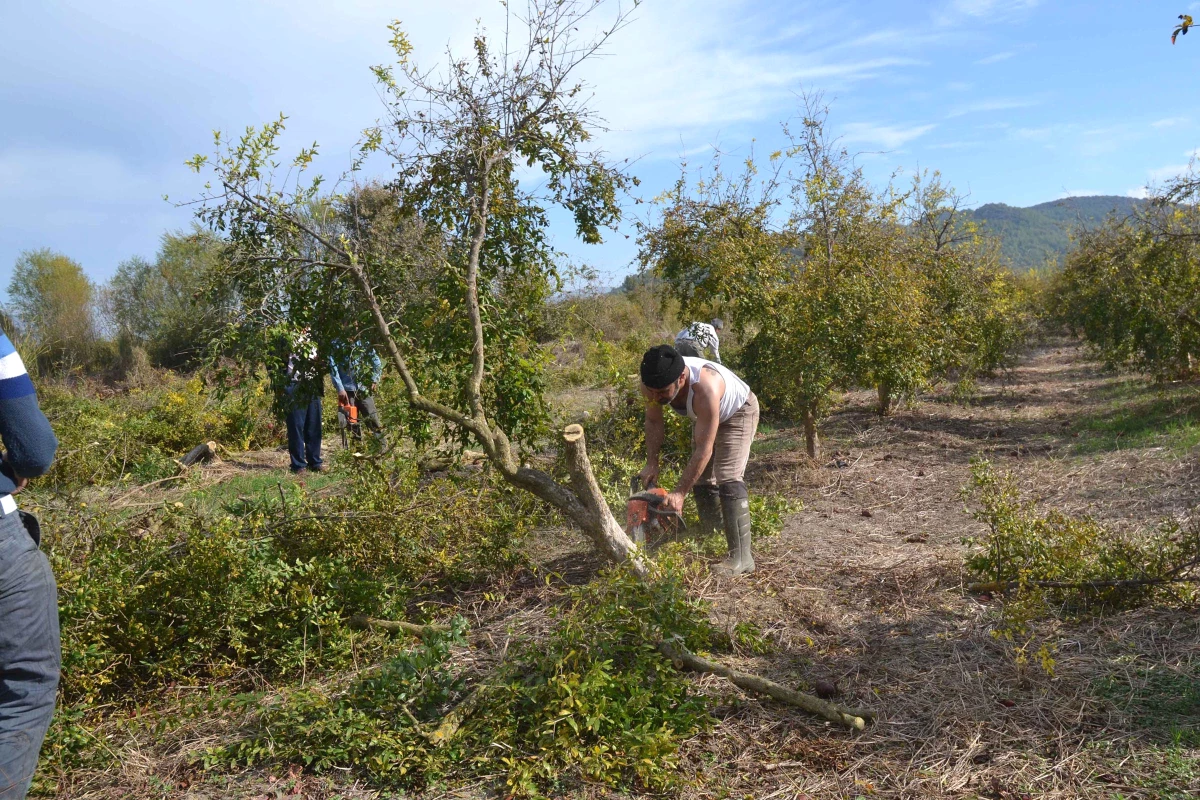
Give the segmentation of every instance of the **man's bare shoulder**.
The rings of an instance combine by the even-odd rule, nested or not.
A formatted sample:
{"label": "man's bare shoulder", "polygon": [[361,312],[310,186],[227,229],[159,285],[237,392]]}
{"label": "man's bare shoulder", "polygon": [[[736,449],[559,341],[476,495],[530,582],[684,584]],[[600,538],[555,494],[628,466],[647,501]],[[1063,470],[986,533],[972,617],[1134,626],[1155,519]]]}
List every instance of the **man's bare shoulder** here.
{"label": "man's bare shoulder", "polygon": [[694,392],[693,404],[698,396],[719,402],[725,390],[725,381],[718,371],[707,366],[700,371]]}

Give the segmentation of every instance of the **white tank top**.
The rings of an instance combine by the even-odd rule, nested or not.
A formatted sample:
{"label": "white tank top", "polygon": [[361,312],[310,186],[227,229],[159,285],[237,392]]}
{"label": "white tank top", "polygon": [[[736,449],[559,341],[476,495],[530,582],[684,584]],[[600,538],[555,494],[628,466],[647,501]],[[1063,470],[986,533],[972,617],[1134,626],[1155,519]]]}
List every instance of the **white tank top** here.
{"label": "white tank top", "polygon": [[723,423],[733,416],[747,401],[751,393],[749,386],[729,369],[722,365],[702,358],[684,357],[685,365],[690,372],[690,379],[686,407],[686,416],[695,421],[696,416],[693,410],[693,390],[703,368],[707,367],[716,371],[724,381],[725,388],[720,400],[718,422]]}

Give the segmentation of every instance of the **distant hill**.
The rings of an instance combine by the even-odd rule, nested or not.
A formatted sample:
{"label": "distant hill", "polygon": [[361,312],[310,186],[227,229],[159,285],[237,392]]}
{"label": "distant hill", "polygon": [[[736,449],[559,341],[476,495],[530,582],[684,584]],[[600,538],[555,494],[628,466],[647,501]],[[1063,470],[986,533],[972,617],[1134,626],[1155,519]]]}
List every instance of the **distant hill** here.
{"label": "distant hill", "polygon": [[1066,198],[1023,208],[997,203],[986,204],[966,213],[967,218],[976,221],[986,233],[1000,237],[1002,250],[1015,270],[1023,270],[1043,266],[1049,258],[1058,259],[1070,248],[1069,231],[1080,224],[1087,229],[1096,226],[1111,214],[1127,216],[1143,201],[1123,196],[1084,196]]}

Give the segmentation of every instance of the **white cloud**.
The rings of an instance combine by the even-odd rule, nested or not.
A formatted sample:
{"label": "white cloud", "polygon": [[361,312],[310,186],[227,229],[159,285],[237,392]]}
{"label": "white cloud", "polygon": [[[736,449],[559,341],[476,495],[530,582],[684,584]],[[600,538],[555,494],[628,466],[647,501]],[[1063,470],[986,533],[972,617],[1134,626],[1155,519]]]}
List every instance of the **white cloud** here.
{"label": "white cloud", "polygon": [[1138,199],[1145,199],[1150,196],[1147,188],[1143,186],[1128,190],[1126,196]]}
{"label": "white cloud", "polygon": [[110,153],[96,150],[45,147],[0,149],[0,214],[8,223],[0,233],[0,250],[10,257],[0,261],[0,286],[6,285],[13,256],[20,251],[49,246],[80,260],[88,274],[95,280],[104,280],[120,261],[132,255],[152,256],[163,231],[189,227],[193,211],[177,208],[161,199],[164,192],[173,191],[185,197],[195,193],[192,177],[180,163],[175,169],[141,169]]}
{"label": "white cloud", "polygon": [[1184,152],[1187,163],[1178,163],[1164,166],[1149,170],[1147,174],[1150,182],[1155,183],[1170,180],[1188,171],[1196,160],[1200,159],[1200,148]]}
{"label": "white cloud", "polygon": [[1188,171],[1188,164],[1173,164],[1149,170],[1147,174],[1151,183],[1155,183],[1170,180]]}
{"label": "white cloud", "polygon": [[1027,108],[1037,105],[1041,100],[1034,98],[998,98],[962,105],[953,109],[947,114],[947,118],[955,118],[969,114]]}
{"label": "white cloud", "polygon": [[948,4],[935,11],[933,17],[936,24],[947,26],[960,24],[964,21],[976,21],[983,20],[989,22],[1004,21],[1018,17],[1032,10],[1040,4],[1040,0],[952,0]]}
{"label": "white cloud", "polygon": [[974,62],[976,65],[987,65],[997,63],[1011,58],[1016,55],[1015,51],[1005,51],[982,58]]}
{"label": "white cloud", "polygon": [[844,124],[842,138],[845,142],[861,142],[871,144],[877,144],[886,150],[894,150],[936,128],[933,124],[905,127],[858,122]]}
{"label": "white cloud", "polygon": [[612,56],[591,64],[584,74],[597,89],[595,106],[614,131],[601,139],[607,148],[620,155],[640,155],[653,150],[655,156],[673,157],[680,138],[708,137],[730,128],[769,125],[796,112],[796,94],[809,86],[834,91],[864,81],[889,76],[921,62],[892,46],[882,46],[887,34],[869,44],[848,44],[835,36],[839,26],[831,19],[821,19],[804,26],[790,24],[787,15],[804,16],[777,6],[774,14],[762,14],[760,5],[746,0],[658,0],[640,7],[637,21],[616,36],[608,49]]}
{"label": "white cloud", "polygon": [[1188,123],[1189,119],[1186,117],[1168,117],[1151,122],[1151,127],[1158,128],[1173,127]]}
{"label": "white cloud", "polygon": [[984,146],[988,143],[981,141],[950,141],[925,146],[929,149],[936,150],[966,150]]}
{"label": "white cloud", "polygon": [[1037,127],[1019,127],[1010,132],[1010,138],[1020,141],[1039,143],[1051,150],[1061,149],[1087,159],[1106,157],[1133,147],[1146,136],[1146,124],[1138,122],[1092,127],[1088,128],[1079,123],[1054,123]]}
{"label": "white cloud", "polygon": [[1036,7],[1041,0],[952,0],[950,5],[952,10],[965,15],[975,17],[985,17],[1023,11]]}
{"label": "white cloud", "polygon": [[[66,148],[22,148],[0,150],[0,203],[35,203],[69,196],[75,201],[117,204],[155,192],[156,186],[153,176],[138,172],[120,159],[109,153]],[[161,196],[163,190],[159,189],[153,196]]]}

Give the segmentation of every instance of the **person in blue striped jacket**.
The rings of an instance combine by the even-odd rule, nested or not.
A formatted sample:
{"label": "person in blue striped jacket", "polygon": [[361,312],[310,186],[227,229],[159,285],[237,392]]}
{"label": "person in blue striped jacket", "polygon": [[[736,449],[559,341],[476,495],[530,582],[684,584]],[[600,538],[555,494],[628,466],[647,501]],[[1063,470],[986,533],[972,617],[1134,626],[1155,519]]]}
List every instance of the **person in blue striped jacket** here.
{"label": "person in blue striped jacket", "polygon": [[0,436],[4,449],[0,469],[0,800],[20,800],[26,796],[38,759],[38,754],[53,713],[60,668],[60,648],[56,586],[48,560],[40,549],[40,527],[35,517],[17,509],[15,497],[31,479],[48,471],[59,443],[38,405],[34,387],[21,358],[6,335],[0,332]]}

